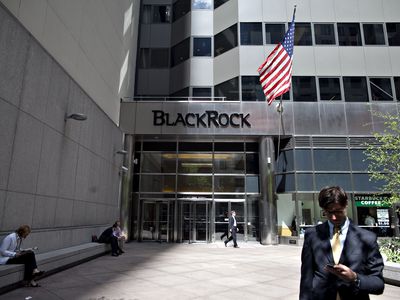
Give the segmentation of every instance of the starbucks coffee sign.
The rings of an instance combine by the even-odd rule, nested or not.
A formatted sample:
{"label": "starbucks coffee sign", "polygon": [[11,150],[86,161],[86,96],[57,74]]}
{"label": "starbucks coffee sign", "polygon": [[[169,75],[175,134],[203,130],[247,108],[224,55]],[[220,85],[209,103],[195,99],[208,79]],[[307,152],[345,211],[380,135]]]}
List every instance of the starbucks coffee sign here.
{"label": "starbucks coffee sign", "polygon": [[179,126],[201,128],[199,127],[208,128],[224,128],[228,127],[239,128],[251,128],[251,124],[249,120],[251,114],[237,113],[221,113],[217,111],[213,110],[207,110],[203,113],[179,113],[173,114],[165,112],[162,110],[152,110],[153,116],[153,126],[168,126],[172,127]]}
{"label": "starbucks coffee sign", "polygon": [[387,202],[388,199],[389,201],[390,195],[384,194],[355,194],[353,197],[356,207],[388,207]]}

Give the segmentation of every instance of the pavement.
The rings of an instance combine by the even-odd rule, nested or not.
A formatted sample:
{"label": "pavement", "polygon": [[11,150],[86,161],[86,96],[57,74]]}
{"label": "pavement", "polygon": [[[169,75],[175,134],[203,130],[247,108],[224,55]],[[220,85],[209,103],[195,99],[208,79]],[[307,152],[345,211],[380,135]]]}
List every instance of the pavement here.
{"label": "pavement", "polygon": [[[101,300],[190,299],[242,299],[247,300],[268,299],[293,300],[298,298],[300,275],[300,261],[301,247],[288,245],[263,246],[256,242],[240,243],[240,248],[233,248],[231,243],[226,249],[223,243],[218,241],[212,244],[190,244],[142,243],[132,242],[125,245],[125,253],[118,257],[106,255],[41,279],[39,288],[19,288],[0,296],[0,299],[43,300]],[[380,300],[399,299],[400,287],[390,285],[386,285],[384,294],[378,296],[372,295],[371,300]]]}

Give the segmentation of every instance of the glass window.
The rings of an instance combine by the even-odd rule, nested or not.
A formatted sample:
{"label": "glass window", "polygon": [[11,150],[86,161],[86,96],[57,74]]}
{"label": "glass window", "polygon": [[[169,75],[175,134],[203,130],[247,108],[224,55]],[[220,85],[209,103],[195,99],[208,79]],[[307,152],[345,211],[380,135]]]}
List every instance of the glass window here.
{"label": "glass window", "polygon": [[259,177],[257,176],[247,176],[246,179],[246,192],[249,193],[259,193]]}
{"label": "glass window", "polygon": [[193,56],[211,56],[211,38],[193,38]]}
{"label": "glass window", "polygon": [[319,78],[320,98],[322,100],[341,100],[340,79],[338,78]]}
{"label": "glass window", "polygon": [[349,162],[348,150],[340,149],[314,149],[314,163],[315,171],[350,171]]}
{"label": "glass window", "polygon": [[382,181],[377,181],[371,180],[370,182],[368,174],[353,174],[354,186],[354,191],[366,191],[370,192],[383,190],[382,189],[384,182]]}
{"label": "glass window", "polygon": [[212,150],[212,143],[202,142],[194,143],[196,142],[181,142],[183,143],[179,143],[179,151],[202,152],[211,152]]}
{"label": "glass window", "polygon": [[212,176],[187,176],[179,175],[178,178],[178,192],[208,192],[208,193],[212,192]]}
{"label": "glass window", "polygon": [[364,37],[365,45],[385,45],[385,42],[383,28],[383,24],[363,24]]}
{"label": "glass window", "polygon": [[170,98],[168,98],[168,101],[178,101],[187,100],[187,99],[189,96],[189,87],[185,87],[187,88],[184,88],[175,92],[170,95]]}
{"label": "glass window", "polygon": [[172,67],[177,65],[186,60],[189,59],[190,47],[190,38],[186,38],[186,39],[171,48],[171,65]]}
{"label": "glass window", "polygon": [[148,48],[140,48],[139,53],[139,60],[138,65],[139,63],[139,68],[145,69],[150,68],[150,49]]}
{"label": "glass window", "polygon": [[180,153],[178,156],[178,173],[212,173],[213,169],[212,158],[212,154],[202,153]]}
{"label": "glass window", "polygon": [[140,185],[141,187],[141,192],[175,192],[175,175],[141,175]]}
{"label": "glass window", "polygon": [[[191,99],[194,100],[201,100],[199,101],[205,100],[209,100],[209,99],[212,95],[212,89],[210,88],[193,88],[192,91],[192,96],[195,97],[200,97],[203,99]],[[205,98],[207,99],[204,99]]]}
{"label": "glass window", "polygon": [[292,171],[294,170],[294,166],[293,161],[294,161],[293,156],[293,150],[286,150],[288,151],[284,151],[280,152],[278,162],[277,171],[275,172],[280,173],[282,173]]}
{"label": "glass window", "polygon": [[173,5],[173,20],[174,22],[185,15],[189,12],[190,12],[191,5],[190,1],[186,0],[177,0]]}
{"label": "glass window", "polygon": [[212,7],[212,0],[193,0],[192,8],[195,9],[211,9]]}
{"label": "glass window", "polygon": [[345,96],[345,101],[348,102],[368,102],[368,95],[366,79],[365,77],[343,77],[344,92]]}
{"label": "glass window", "polygon": [[175,160],[176,162],[176,157],[175,153],[160,153],[162,152],[154,153],[156,152],[148,153],[143,152],[142,157],[142,173],[176,173],[176,167]]}
{"label": "glass window", "polygon": [[297,186],[296,190],[299,191],[314,191],[313,182],[313,174],[296,174],[297,182]]}
{"label": "glass window", "polygon": [[214,191],[217,192],[227,192],[244,193],[245,189],[244,185],[245,183],[245,177],[243,176],[237,177],[239,176],[215,176],[214,179]]}
{"label": "glass window", "polygon": [[386,23],[387,32],[388,36],[388,41],[390,46],[400,46],[400,23]]}
{"label": "glass window", "polygon": [[338,29],[339,43],[340,46],[360,46],[362,45],[361,40],[361,36],[359,23],[338,23],[337,26]]}
{"label": "glass window", "polygon": [[216,57],[221,54],[233,48],[237,47],[238,43],[237,32],[237,24],[235,24],[214,36],[214,57]]}
{"label": "glass window", "polygon": [[367,169],[369,164],[367,160],[366,161],[366,156],[364,153],[365,150],[363,149],[352,149],[350,150],[352,169],[354,171],[367,171]]}
{"label": "glass window", "polygon": [[288,192],[295,191],[294,174],[285,174],[281,175],[277,175],[276,178],[276,188],[278,193]]}
{"label": "glass window", "polygon": [[265,24],[266,38],[266,44],[277,44],[283,41],[283,40],[285,33],[285,24]]}
{"label": "glass window", "polygon": [[400,77],[394,77],[395,90],[397,99],[398,100],[400,101]]}
{"label": "glass window", "polygon": [[341,186],[345,191],[349,191],[352,190],[350,174],[349,174],[328,173],[330,174],[315,174],[316,186],[316,190],[318,191],[327,186]]}
{"label": "glass window", "polygon": [[295,30],[294,45],[312,45],[311,25],[310,23],[295,23]]}
{"label": "glass window", "polygon": [[293,100],[296,101],[317,101],[316,87],[315,78],[314,76],[293,76],[292,78],[293,94]]}
{"label": "glass window", "polygon": [[214,173],[229,173],[233,174],[238,173],[244,173],[244,154],[236,153],[215,153],[214,156]]}
{"label": "glass window", "polygon": [[259,174],[259,164],[258,153],[247,153],[246,156],[246,173],[249,174]]}
{"label": "glass window", "polygon": [[153,23],[170,23],[171,21],[171,6],[169,5],[156,5],[154,6],[153,7]]}
{"label": "glass window", "polygon": [[144,142],[143,145],[143,151],[175,151],[176,149],[176,143],[174,142]]}
{"label": "glass window", "polygon": [[230,0],[214,0],[214,9],[218,8],[220,6],[229,1]]}
{"label": "glass window", "polygon": [[215,142],[214,145],[214,151],[217,152],[244,152],[244,143],[242,142],[237,142],[239,143],[233,142]]}
{"label": "glass window", "polygon": [[333,24],[314,24],[314,28],[315,40],[316,45],[335,45],[336,43],[335,37],[334,26]]}
{"label": "glass window", "polygon": [[219,84],[215,86],[214,91],[216,97],[226,97],[225,101],[226,100],[239,100],[238,79],[238,77],[236,77]]}
{"label": "glass window", "polygon": [[259,80],[259,76],[243,76],[241,77],[242,83],[242,101],[265,101],[265,97]]}
{"label": "glass window", "polygon": [[383,100],[393,100],[393,95],[390,78],[371,78],[369,79],[370,83],[371,95],[371,99],[376,101]]}
{"label": "glass window", "polygon": [[311,150],[309,149],[296,149],[295,152],[296,166],[296,170],[299,171],[312,171],[312,167]]}
{"label": "glass window", "polygon": [[167,48],[155,48],[151,49],[151,62],[150,64],[151,68],[168,68],[169,66],[169,58],[168,60],[169,54],[169,49]]}
{"label": "glass window", "polygon": [[152,7],[151,5],[143,5],[141,17],[141,23],[145,24],[149,24],[151,23]]}
{"label": "glass window", "polygon": [[241,45],[261,45],[263,44],[262,33],[262,23],[240,23],[240,37]]}

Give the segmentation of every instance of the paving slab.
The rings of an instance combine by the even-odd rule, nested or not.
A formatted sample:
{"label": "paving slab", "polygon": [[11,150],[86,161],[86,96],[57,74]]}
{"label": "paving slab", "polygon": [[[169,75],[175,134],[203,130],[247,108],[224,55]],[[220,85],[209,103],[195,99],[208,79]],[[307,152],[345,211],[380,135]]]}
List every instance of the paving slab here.
{"label": "paving slab", "polygon": [[[251,300],[264,299],[294,300],[298,298],[300,275],[300,261],[301,247],[289,245],[263,246],[255,242],[241,243],[239,248],[225,247],[221,241],[211,244],[194,244],[140,243],[132,242],[125,245],[126,253],[118,257],[106,255],[44,278],[40,280],[41,288],[19,288],[8,293],[0,295],[0,300],[127,300],[153,300],[164,299],[178,300],[197,299],[232,299],[232,295],[237,299]],[[371,300],[386,300],[397,299],[400,292],[400,287],[390,285],[386,285],[384,294],[377,296],[371,295]]]}

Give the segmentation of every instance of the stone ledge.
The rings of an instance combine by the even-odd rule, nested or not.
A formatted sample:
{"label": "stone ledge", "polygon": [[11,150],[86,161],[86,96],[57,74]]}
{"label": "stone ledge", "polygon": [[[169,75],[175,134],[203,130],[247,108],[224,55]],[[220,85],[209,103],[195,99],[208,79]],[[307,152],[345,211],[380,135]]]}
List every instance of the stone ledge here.
{"label": "stone ledge", "polygon": [[[35,255],[39,269],[46,271],[45,275],[49,275],[80,263],[102,255],[109,251],[110,251],[110,244],[88,243],[56,250]],[[4,293],[21,285],[23,278],[24,269],[23,265],[0,265],[0,294]]]}
{"label": "stone ledge", "polygon": [[386,283],[398,286],[400,286],[400,265],[399,263],[387,262],[386,260],[383,272],[384,279]]}

